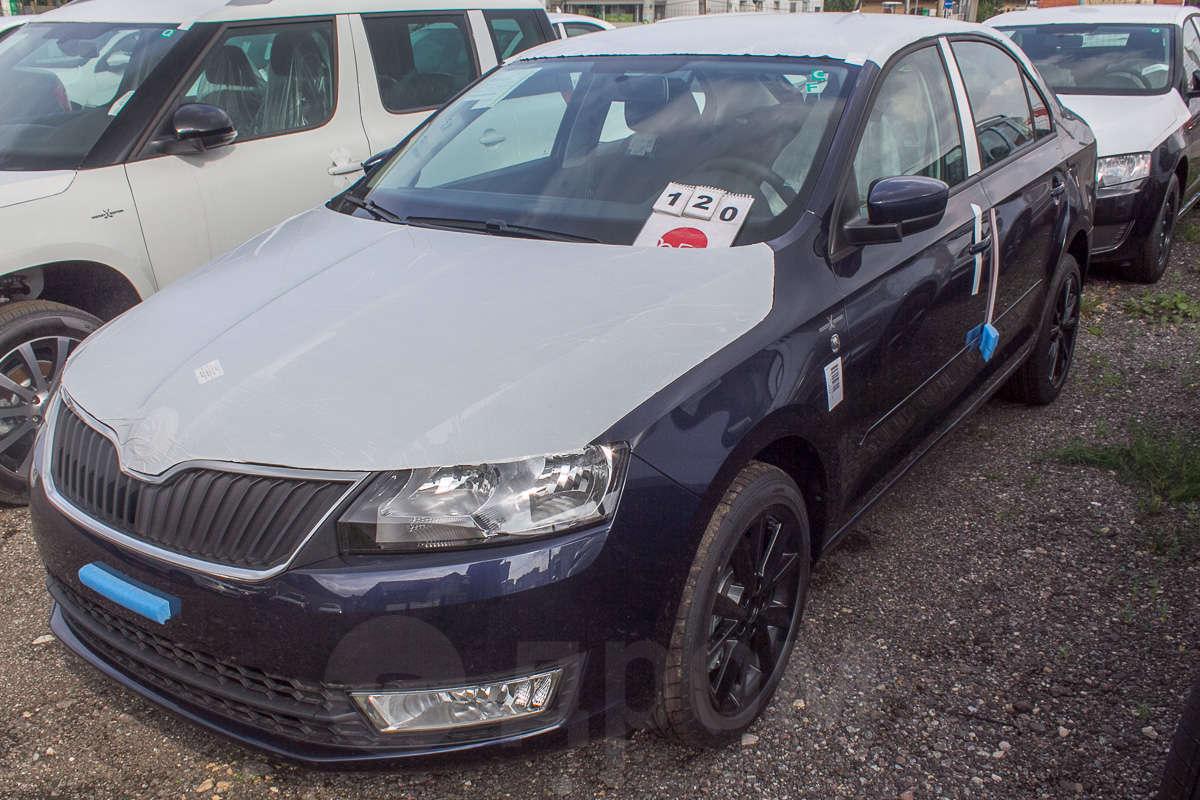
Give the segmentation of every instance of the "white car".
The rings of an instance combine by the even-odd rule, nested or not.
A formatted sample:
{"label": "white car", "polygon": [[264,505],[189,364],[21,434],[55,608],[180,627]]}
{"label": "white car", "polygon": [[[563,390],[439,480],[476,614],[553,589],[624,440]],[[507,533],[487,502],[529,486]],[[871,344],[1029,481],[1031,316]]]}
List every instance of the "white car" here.
{"label": "white car", "polygon": [[0,16],[0,40],[26,22],[31,17],[25,16]]}
{"label": "white car", "polygon": [[555,12],[549,14],[550,21],[558,38],[564,39],[592,33],[615,29],[614,25],[598,18],[576,14]]}
{"label": "white car", "polygon": [[1157,282],[1168,265],[1176,219],[1200,198],[1200,9],[1187,6],[1143,5],[1099,5],[1013,12],[992,18],[988,23],[1009,34],[1025,51],[1066,106],[1088,121],[1096,135],[1099,159],[1093,252],[1097,261],[1113,262],[1127,278],[1149,283]]}
{"label": "white car", "polygon": [[437,107],[508,57],[555,37],[544,10],[533,0],[294,0],[270,2],[90,0],[33,17],[0,41],[0,276],[0,501],[19,502],[25,495],[25,473],[46,390],[56,379],[67,354],[91,331],[152,293],[259,232],[339,193],[362,176],[361,161],[398,143]]}

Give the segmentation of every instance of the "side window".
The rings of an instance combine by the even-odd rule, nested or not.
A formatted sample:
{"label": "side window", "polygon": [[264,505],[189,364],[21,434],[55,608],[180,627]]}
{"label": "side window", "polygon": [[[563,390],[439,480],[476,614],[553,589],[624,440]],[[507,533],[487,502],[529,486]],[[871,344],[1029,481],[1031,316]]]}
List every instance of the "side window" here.
{"label": "side window", "polygon": [[1049,110],[1040,92],[1027,75],[1022,74],[1025,88],[1032,115],[1032,121],[1035,138],[1039,139],[1050,134],[1052,130],[1052,122]]}
{"label": "side window", "polygon": [[464,15],[365,17],[363,19],[376,71],[381,98],[385,109],[394,113],[426,109],[439,106],[471,82],[477,75],[467,24]]}
{"label": "side window", "polygon": [[960,68],[970,104],[981,152],[981,164],[984,169],[1002,160],[1034,140],[1034,121],[1024,86],[1024,77],[1016,61],[999,47],[982,42],[958,41],[951,45]]}
{"label": "side window", "polygon": [[498,59],[501,63],[520,52],[548,41],[547,33],[543,29],[539,17],[541,13],[533,11],[486,11],[485,16]]}
{"label": "side window", "polygon": [[905,57],[891,68],[877,94],[854,160],[854,178],[858,213],[865,213],[870,186],[877,179],[907,175],[918,175],[940,179],[952,187],[966,178],[966,168],[960,128],[951,90],[941,57],[936,47],[926,47]]}
{"label": "side window", "polygon": [[1195,17],[1190,17],[1185,23],[1183,27],[1184,73],[1183,79],[1185,88],[1191,88],[1193,79],[1193,73],[1200,69],[1200,35],[1197,31]]}
{"label": "side window", "polygon": [[335,105],[335,76],[333,66],[333,31],[331,22],[308,22],[232,28],[226,32],[206,56],[183,101],[206,103],[222,107],[231,117],[242,141],[318,127],[330,121]]}
{"label": "side window", "polygon": [[567,22],[562,24],[568,38],[597,32],[604,30],[598,26],[588,23],[574,22]]}

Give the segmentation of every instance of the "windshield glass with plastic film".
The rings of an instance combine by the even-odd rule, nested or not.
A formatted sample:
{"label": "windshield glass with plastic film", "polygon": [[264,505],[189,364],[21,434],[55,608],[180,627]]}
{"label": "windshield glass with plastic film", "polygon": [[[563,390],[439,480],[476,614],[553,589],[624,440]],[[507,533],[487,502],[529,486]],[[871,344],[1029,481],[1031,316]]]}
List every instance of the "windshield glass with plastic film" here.
{"label": "windshield glass with plastic film", "polygon": [[1173,27],[1168,25],[1107,24],[1054,24],[1000,28],[1026,52],[1050,87],[1059,94],[1100,94],[1145,95],[1165,92],[1172,84]]}
{"label": "windshield glass with plastic film", "polygon": [[698,205],[715,190],[717,199],[706,208],[689,208],[684,219],[733,213],[720,204],[722,195],[750,197],[734,244],[750,244],[778,234],[815,177],[856,70],[844,64],[810,59],[652,56],[543,59],[517,62],[494,72],[440,112],[368,184],[367,203],[387,211],[391,220],[414,218],[492,223],[492,229],[519,226],[613,244],[633,244],[655,208],[686,201],[691,186],[705,189],[691,200]]}
{"label": "windshield glass with plastic film", "polygon": [[0,40],[0,170],[39,170],[77,168],[180,35],[174,26],[106,23],[52,23],[30,22]]}

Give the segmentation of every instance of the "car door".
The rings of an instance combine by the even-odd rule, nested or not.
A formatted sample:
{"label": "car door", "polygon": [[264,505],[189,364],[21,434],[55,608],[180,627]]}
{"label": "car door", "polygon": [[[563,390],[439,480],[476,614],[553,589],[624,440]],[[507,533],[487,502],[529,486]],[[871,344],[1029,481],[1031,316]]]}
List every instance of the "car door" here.
{"label": "car door", "polygon": [[[1001,335],[992,367],[1004,363],[1006,355],[1019,348],[1035,330],[1043,307],[1044,291],[1036,291],[1052,274],[1065,237],[1067,174],[1046,99],[1013,55],[991,41],[957,38],[950,46],[966,92],[980,152],[983,188],[996,212],[999,269],[993,323]],[[990,376],[991,368],[978,376],[981,381]]]}
{"label": "car door", "polygon": [[[851,404],[848,420],[849,498],[859,497],[936,426],[944,424],[946,412],[953,407],[981,369],[980,354],[966,346],[967,331],[981,322],[987,302],[983,282],[988,231],[986,195],[977,183],[966,180],[977,168],[970,129],[963,125],[940,45],[934,43],[906,54],[889,66],[872,101],[843,194],[831,265],[848,287],[844,323],[835,318],[828,321],[833,333],[841,330],[845,401]],[[921,175],[941,179],[952,188],[944,217],[931,229],[904,237],[900,242],[849,247],[836,243],[837,230],[866,212],[867,192],[875,180],[901,175]]]}
{"label": "car door", "polygon": [[[360,117],[352,46],[338,46],[349,42],[349,23],[345,17],[262,22],[224,27],[183,85],[172,108],[188,103],[206,103],[224,108],[239,132],[234,144],[189,155],[161,155],[151,142],[142,158],[126,165],[157,281],[161,287],[258,233],[339,193],[358,177],[352,166],[371,154]],[[172,136],[171,113],[166,113],[159,136]]]}
{"label": "car door", "polygon": [[393,146],[413,130],[432,112],[481,75],[481,60],[486,57],[486,69],[496,66],[488,39],[485,53],[475,46],[471,24],[466,11],[432,13],[370,14],[352,17],[352,25],[355,35],[362,117],[372,152],[379,152]]}
{"label": "car door", "polygon": [[1179,90],[1188,108],[1189,118],[1183,129],[1185,144],[1185,152],[1189,165],[1186,186],[1180,187],[1185,205],[1191,203],[1200,189],[1200,84],[1197,80],[1197,75],[1200,71],[1200,28],[1197,24],[1197,14],[1188,17],[1182,26],[1182,74],[1179,83]]}

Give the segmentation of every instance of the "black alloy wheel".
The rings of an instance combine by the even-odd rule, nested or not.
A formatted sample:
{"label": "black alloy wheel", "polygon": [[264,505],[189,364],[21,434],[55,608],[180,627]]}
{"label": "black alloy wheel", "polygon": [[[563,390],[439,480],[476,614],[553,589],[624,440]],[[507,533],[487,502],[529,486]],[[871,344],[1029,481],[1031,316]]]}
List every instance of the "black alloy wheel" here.
{"label": "black alloy wheel", "polygon": [[1081,296],[1079,283],[1075,274],[1071,273],[1067,276],[1057,297],[1049,331],[1048,361],[1049,365],[1049,382],[1056,389],[1061,389],[1072,363],[1078,330],[1081,307]]}
{"label": "black alloy wheel", "polygon": [[748,527],[719,572],[710,618],[710,633],[707,650],[710,696],[715,710],[727,716],[736,715],[754,703],[769,677],[775,672],[796,617],[801,540],[798,521],[787,507],[776,506],[763,511]]}
{"label": "black alloy wheel", "polygon": [[712,513],[694,556],[677,610],[651,720],[652,726],[664,735],[691,746],[719,746],[743,733],[768,705],[782,677],[799,632],[811,571],[811,535],[805,498],[794,480],[779,468],[760,462],[750,462],[737,474]]}

